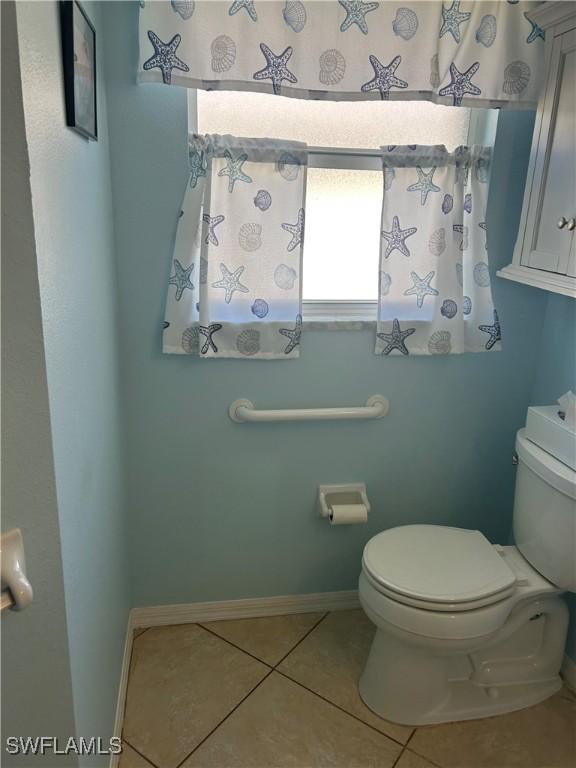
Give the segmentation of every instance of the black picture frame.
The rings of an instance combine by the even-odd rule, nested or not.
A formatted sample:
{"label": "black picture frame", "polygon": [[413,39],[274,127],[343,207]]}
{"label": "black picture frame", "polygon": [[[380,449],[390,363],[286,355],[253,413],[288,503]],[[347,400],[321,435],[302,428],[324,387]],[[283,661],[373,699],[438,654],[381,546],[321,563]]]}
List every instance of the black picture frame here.
{"label": "black picture frame", "polygon": [[96,141],[98,137],[97,122],[97,89],[96,30],[78,0],[63,0],[60,4],[63,66],[66,119],[66,125],[72,128],[86,138]]}

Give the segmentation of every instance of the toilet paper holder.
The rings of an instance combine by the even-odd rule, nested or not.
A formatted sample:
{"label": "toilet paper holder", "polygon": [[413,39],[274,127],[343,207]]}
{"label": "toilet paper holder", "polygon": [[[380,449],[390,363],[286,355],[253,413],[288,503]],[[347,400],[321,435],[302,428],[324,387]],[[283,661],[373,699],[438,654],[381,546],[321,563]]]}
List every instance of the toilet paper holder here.
{"label": "toilet paper holder", "polygon": [[342,505],[364,505],[368,513],[370,512],[370,504],[367,497],[366,486],[362,483],[355,484],[319,485],[318,502],[320,516],[324,518],[330,518],[332,507]]}

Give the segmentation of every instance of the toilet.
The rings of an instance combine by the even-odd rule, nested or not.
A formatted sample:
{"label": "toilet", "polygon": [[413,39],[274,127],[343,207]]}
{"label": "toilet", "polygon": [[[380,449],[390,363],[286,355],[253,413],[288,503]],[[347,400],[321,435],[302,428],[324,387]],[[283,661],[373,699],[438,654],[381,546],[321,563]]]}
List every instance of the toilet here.
{"label": "toilet", "polygon": [[568,610],[561,593],[576,590],[576,472],[526,438],[525,430],[518,431],[516,445],[518,461],[514,507],[514,546],[492,545],[479,531],[432,525],[409,525],[392,528],[374,536],[364,547],[358,597],[364,610],[377,629],[359,686],[360,695],[368,707],[383,718],[406,725],[420,725],[481,718],[521,709],[543,701],[563,685],[559,673],[563,658],[568,624]]}

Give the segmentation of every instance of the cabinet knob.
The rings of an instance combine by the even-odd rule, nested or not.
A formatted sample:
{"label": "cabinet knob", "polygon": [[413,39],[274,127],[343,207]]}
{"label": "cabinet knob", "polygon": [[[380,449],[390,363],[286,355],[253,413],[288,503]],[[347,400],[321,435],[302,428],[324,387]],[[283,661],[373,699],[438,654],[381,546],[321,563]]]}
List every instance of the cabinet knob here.
{"label": "cabinet knob", "polygon": [[558,229],[563,229],[568,223],[567,219],[563,216],[561,216],[558,221],[557,224]]}
{"label": "cabinet knob", "polygon": [[567,229],[570,231],[574,231],[572,230],[576,229],[576,219],[574,218],[570,218],[567,224]]}

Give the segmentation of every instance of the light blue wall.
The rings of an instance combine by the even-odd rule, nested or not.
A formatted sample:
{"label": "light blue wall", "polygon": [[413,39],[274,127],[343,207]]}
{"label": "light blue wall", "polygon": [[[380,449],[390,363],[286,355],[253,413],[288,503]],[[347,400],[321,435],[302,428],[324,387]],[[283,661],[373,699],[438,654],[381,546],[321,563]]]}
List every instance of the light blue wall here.
{"label": "light blue wall", "polygon": [[[441,358],[383,358],[374,356],[372,332],[307,332],[302,343],[302,357],[295,362],[209,361],[160,354],[160,342],[165,286],[170,267],[170,247],[186,177],[186,92],[180,88],[135,84],[137,4],[113,3],[105,7],[112,167],[121,300],[120,304],[127,417],[130,535],[135,605],[262,596],[355,588],[363,545],[372,534],[388,526],[417,521],[480,527],[493,541],[506,541],[510,531],[514,477],[511,461],[516,430],[523,425],[539,350],[545,294],[495,278],[495,291],[504,329],[504,353]],[[510,261],[519,217],[533,115],[507,112],[500,119],[489,214],[493,269]],[[392,403],[389,417],[377,423],[236,425],[226,416],[229,403],[239,397],[248,397],[261,407],[360,404],[373,393],[384,393]],[[319,483],[365,481],[373,507],[369,525],[334,529],[318,518],[314,504]]]}
{"label": "light blue wall", "polygon": [[[555,403],[558,397],[570,389],[576,392],[576,302],[573,298],[550,294],[547,300],[541,344],[539,350],[537,370],[531,400],[533,405],[545,405]],[[568,595],[568,601],[571,612],[571,623],[566,651],[576,663],[576,595]]]}
{"label": "light blue wall", "polygon": [[[124,512],[120,398],[117,298],[104,69],[99,69],[99,142],[89,142],[65,126],[58,2],[17,2],[17,14],[25,121],[31,172],[31,184],[47,372],[64,577],[69,650],[77,734],[108,737],[112,730],[129,602],[125,550]],[[99,62],[104,60],[99,3],[84,3],[97,31]],[[58,707],[57,698],[45,706]]]}
{"label": "light blue wall", "polygon": [[539,351],[536,374],[533,387],[531,400],[534,405],[554,404],[558,397],[570,389],[576,392],[576,302],[569,297],[553,294],[549,294],[546,300],[546,307],[544,317],[542,339]]}

